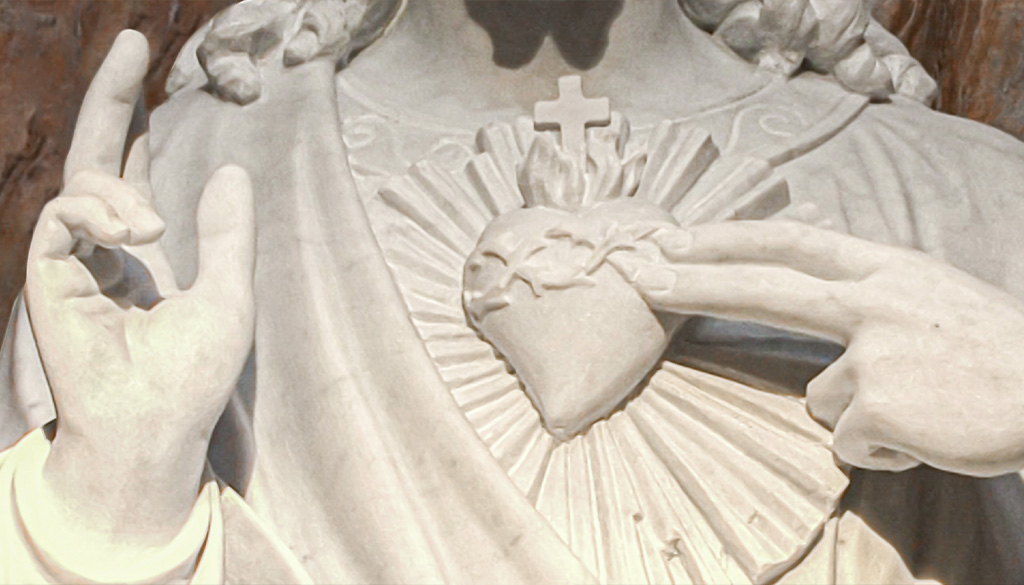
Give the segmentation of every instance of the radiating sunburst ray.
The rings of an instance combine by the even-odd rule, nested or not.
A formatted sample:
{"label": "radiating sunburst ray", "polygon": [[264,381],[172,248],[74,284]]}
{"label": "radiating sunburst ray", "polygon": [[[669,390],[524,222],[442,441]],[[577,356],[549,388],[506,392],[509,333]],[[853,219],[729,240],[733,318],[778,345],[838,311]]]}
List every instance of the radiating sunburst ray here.
{"label": "radiating sunburst ray", "polygon": [[[832,461],[829,435],[808,417],[801,400],[769,393],[670,363],[663,364],[646,387],[625,407],[566,443],[554,439],[545,429],[517,377],[469,324],[462,306],[462,267],[488,222],[525,204],[517,185],[517,170],[535,135],[527,119],[513,125],[493,124],[477,133],[478,154],[454,174],[427,163],[415,164],[406,175],[391,180],[366,206],[380,244],[421,338],[458,406],[514,484],[586,565],[605,583],[749,583],[771,581],[778,569],[794,562],[832,514],[847,481]],[[786,182],[774,178],[765,161],[721,157],[707,132],[665,122],[647,140],[615,145],[619,152],[646,158],[635,196],[663,207],[684,226],[733,219],[762,219],[776,215],[813,218],[814,210],[790,207]]]}
{"label": "radiating sunburst ray", "polygon": [[[500,360],[494,359],[493,360],[474,362],[469,362],[446,367],[438,367],[443,379],[448,383],[450,387],[461,387],[495,375],[506,371],[504,365]],[[413,318],[417,319],[414,313]]]}
{"label": "radiating sunburst ray", "polygon": [[665,122],[657,127],[650,137],[645,168],[636,196],[651,202],[667,210],[673,210],[703,174],[719,156],[719,151],[711,139],[711,135],[703,129],[686,130],[681,125]]}
{"label": "radiating sunburst ray", "polygon": [[503,369],[491,375],[480,378],[474,381],[462,384],[452,389],[452,394],[458,404],[465,412],[495,401],[506,393],[519,392],[519,385],[516,379],[506,374]]}
{"label": "radiating sunburst ray", "polygon": [[507,185],[516,185],[516,168],[528,148],[517,136],[513,127],[505,124],[492,124],[481,129],[477,136],[477,146],[479,150],[492,158]]}
{"label": "radiating sunburst ray", "polygon": [[529,431],[530,435],[527,443],[523,448],[519,457],[506,469],[513,481],[535,506],[538,498],[540,486],[554,447],[554,440],[537,421],[530,420],[532,427]]}
{"label": "radiating sunburst ray", "polygon": [[465,173],[467,182],[479,196],[481,201],[485,204],[494,217],[512,210],[522,207],[524,203],[512,176],[502,172],[491,155],[480,154],[469,161]]}
{"label": "radiating sunburst ray", "polygon": [[738,198],[748,193],[771,174],[771,165],[760,159],[722,157],[699,178],[691,190],[671,211],[673,216],[684,226],[709,223],[725,209],[735,204]]}
{"label": "radiating sunburst ray", "polygon": [[548,521],[556,532],[566,543],[570,543],[569,532],[569,509],[568,505],[569,487],[566,471],[566,453],[564,449],[556,448],[552,452],[544,472],[535,507]]}
{"label": "radiating sunburst ray", "polygon": [[400,213],[410,218],[428,234],[442,242],[454,252],[461,255],[468,255],[472,250],[476,242],[472,235],[464,215],[453,213],[454,206],[440,206],[421,186],[413,177],[406,175],[390,180],[379,192],[381,199]]}

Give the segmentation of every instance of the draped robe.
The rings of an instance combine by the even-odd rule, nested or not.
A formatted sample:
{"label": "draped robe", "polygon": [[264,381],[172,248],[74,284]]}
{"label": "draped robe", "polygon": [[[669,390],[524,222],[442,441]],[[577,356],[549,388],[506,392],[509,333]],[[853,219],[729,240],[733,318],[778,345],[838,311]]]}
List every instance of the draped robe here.
{"label": "draped robe", "polygon": [[[318,63],[263,71],[263,97],[246,107],[224,102],[204,91],[198,79],[152,115],[153,182],[157,209],[169,224],[164,242],[181,284],[187,285],[195,275],[195,212],[201,187],[214,168],[239,163],[252,173],[257,198],[256,339],[251,359],[215,435],[210,455],[214,468],[245,497],[245,504],[318,582],[590,582],[596,579],[513,485],[459,411],[415,332],[362,205],[378,179],[352,162],[360,145],[395,149],[395,166],[402,166],[402,148],[414,149],[412,132],[362,141],[344,129],[370,115],[357,97],[338,90],[333,66]],[[996,130],[936,113],[907,102],[871,104],[810,73],[687,119],[709,130],[723,150],[767,160],[789,183],[793,202],[813,202],[838,230],[881,243],[917,248],[1024,297],[1024,248],[1017,243],[1024,221],[1024,187],[1018,179],[1024,146]],[[851,522],[833,521],[805,562],[807,581],[851,582],[907,576],[842,565],[842,558],[892,557],[921,575],[953,580],[1004,579],[1024,574],[1024,545],[1017,520],[1024,515],[1024,490],[1017,475],[981,481],[925,470],[894,475],[855,471],[844,511]],[[832,346],[753,327],[708,320],[686,331],[693,364],[750,381],[798,386],[837,355]],[[4,446],[53,415],[26,319],[13,319],[2,362],[8,382],[1,409]],[[445,134],[425,124],[419,140]],[[233,560],[228,550],[227,573],[253,559]],[[785,372],[804,372],[803,380],[786,378]]]}

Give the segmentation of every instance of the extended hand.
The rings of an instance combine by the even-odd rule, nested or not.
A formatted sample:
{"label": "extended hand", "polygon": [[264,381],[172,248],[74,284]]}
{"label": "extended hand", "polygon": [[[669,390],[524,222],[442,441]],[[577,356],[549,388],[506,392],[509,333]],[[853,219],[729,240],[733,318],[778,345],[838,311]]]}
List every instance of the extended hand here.
{"label": "extended hand", "polygon": [[94,526],[107,522],[154,535],[173,532],[190,510],[198,489],[210,434],[233,389],[252,344],[254,316],[252,285],[255,246],[253,201],[248,175],[238,167],[222,167],[208,182],[199,209],[200,272],[192,288],[179,292],[158,242],[164,226],[150,204],[147,141],[141,138],[133,148],[122,179],[120,169],[127,130],[148,62],[148,44],[139,32],[127,31],[119,36],[86,95],[66,164],[64,189],[43,211],[30,248],[25,295],[27,307],[57,411],[57,432],[43,475],[55,493]]}
{"label": "extended hand", "polygon": [[807,404],[811,415],[834,431],[834,450],[844,461],[870,469],[903,470],[923,462],[942,469],[982,476],[1024,469],[1024,305],[1005,292],[922,253],[878,244],[799,224],[776,222],[730,222],[681,230],[664,230],[652,236],[656,254],[622,254],[614,261],[655,310],[750,321],[827,338],[846,345],[847,351],[807,386]]}

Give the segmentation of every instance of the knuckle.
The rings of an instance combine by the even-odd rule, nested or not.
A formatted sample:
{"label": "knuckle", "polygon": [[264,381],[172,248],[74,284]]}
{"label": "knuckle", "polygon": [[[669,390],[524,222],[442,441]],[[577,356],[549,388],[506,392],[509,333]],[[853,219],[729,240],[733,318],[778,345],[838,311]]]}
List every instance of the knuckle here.
{"label": "knuckle", "polygon": [[807,384],[806,392],[807,408],[812,417],[824,423],[831,428],[835,427],[840,417],[846,410],[851,400],[857,391],[857,371],[841,358],[829,366]]}
{"label": "knuckle", "polygon": [[74,173],[64,189],[65,195],[74,196],[92,197],[114,206],[129,209],[133,207],[148,207],[149,205],[142,193],[133,185],[122,178],[106,173],[90,169],[86,169]]}
{"label": "knuckle", "polygon": [[813,419],[827,428],[831,429],[835,427],[838,419],[838,411],[832,407],[832,403],[819,393],[813,396],[809,384],[808,389],[806,406],[807,412]]}
{"label": "knuckle", "polygon": [[777,236],[782,241],[797,245],[809,236],[809,228],[804,224],[791,220],[786,219],[772,222],[759,222],[767,225],[771,225]]}
{"label": "knuckle", "polygon": [[59,215],[65,204],[65,200],[61,198],[64,196],[62,195],[48,201],[43,208],[40,215],[37,226],[40,227],[44,226],[46,221],[51,221]]}
{"label": "knuckle", "polygon": [[808,382],[806,388],[806,397],[809,410],[815,415],[819,411],[826,410],[830,404],[838,389],[835,379],[836,376],[829,371],[830,368],[826,368],[823,372]]}
{"label": "knuckle", "polygon": [[75,172],[68,180],[65,187],[65,191],[70,192],[82,192],[92,194],[98,191],[103,191],[105,186],[109,185],[113,181],[120,180],[112,175],[92,169],[84,169]]}
{"label": "knuckle", "polygon": [[111,211],[107,203],[104,199],[89,191],[74,189],[66,189],[58,198],[54,199],[54,210],[60,215],[72,214],[95,213],[96,210],[105,210],[108,215]]}
{"label": "knuckle", "polygon": [[839,458],[849,464],[863,468],[870,467],[870,460],[868,456],[870,449],[867,444],[866,440],[860,432],[849,431],[840,426],[833,432],[833,450]]}
{"label": "knuckle", "polygon": [[898,422],[893,420],[896,406],[883,388],[872,386],[867,388],[856,397],[856,414],[859,426],[872,434],[876,434]]}

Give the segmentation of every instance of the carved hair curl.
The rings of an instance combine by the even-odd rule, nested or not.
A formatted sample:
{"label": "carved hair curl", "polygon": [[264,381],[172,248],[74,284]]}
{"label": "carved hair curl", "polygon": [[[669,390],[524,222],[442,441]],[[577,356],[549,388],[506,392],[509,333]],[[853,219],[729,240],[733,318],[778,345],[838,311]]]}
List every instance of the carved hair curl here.
{"label": "carved hair curl", "polygon": [[693,22],[716,37],[742,57],[768,70],[788,76],[804,68],[834,75],[837,80],[850,90],[877,98],[898,94],[929,105],[936,98],[938,86],[917,61],[910,57],[902,43],[871,17],[869,3],[864,0],[678,0],[682,9]]}
{"label": "carved hair curl", "polygon": [[[877,98],[898,94],[929,104],[937,96],[937,84],[907,52],[902,43],[871,17],[867,0],[677,0],[685,14],[700,27],[709,32],[742,57],[778,74],[790,75],[803,68],[831,74],[848,89]],[[342,67],[353,54],[378,38],[406,0],[244,0],[220,13],[187,43],[168,80],[167,91],[172,94],[202,76],[211,91],[225,99],[244,105],[258,98],[261,91],[260,64],[279,47],[283,47],[283,65],[292,66],[317,58],[331,59]]]}
{"label": "carved hair curl", "polygon": [[272,55],[282,55],[274,50],[283,48],[282,62],[287,68],[320,58],[328,59],[342,67],[354,53],[367,46],[380,36],[401,5],[401,0],[244,0],[221,12],[186,44],[168,79],[167,92],[172,93],[190,84],[198,73],[191,58],[195,56],[208,81],[208,88],[220,97],[241,104],[251,103],[261,95],[260,63]]}

